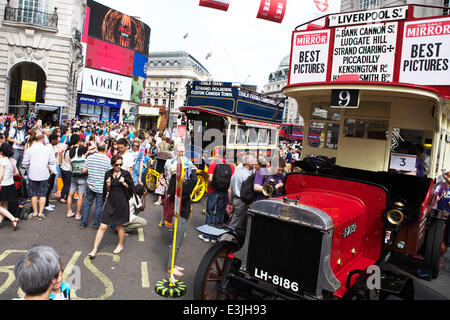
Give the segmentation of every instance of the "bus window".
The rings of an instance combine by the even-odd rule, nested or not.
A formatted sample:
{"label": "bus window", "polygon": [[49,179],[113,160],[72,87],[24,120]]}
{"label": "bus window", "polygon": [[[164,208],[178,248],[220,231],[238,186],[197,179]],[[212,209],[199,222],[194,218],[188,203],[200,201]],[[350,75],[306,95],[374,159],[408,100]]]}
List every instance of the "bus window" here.
{"label": "bus window", "polygon": [[248,144],[257,144],[258,140],[258,129],[256,128],[249,128],[248,131]]}
{"label": "bus window", "polygon": [[339,129],[339,125],[337,124],[328,124],[327,128],[327,132],[326,145],[328,149],[337,149],[338,141]]}
{"label": "bus window", "polygon": [[[424,176],[426,176],[429,174],[433,174],[433,168],[430,169],[430,165],[432,150],[432,142],[433,132],[429,131],[414,130],[410,129],[393,128],[391,134],[391,152],[398,152],[400,148],[405,142],[410,144],[411,151],[410,149],[408,153],[411,154],[416,155],[420,161]],[[441,133],[441,139],[446,136],[445,131]],[[441,143],[438,143],[438,156],[440,153],[440,149]],[[436,170],[438,169],[439,161],[439,156],[436,163]],[[437,171],[434,173],[439,174]],[[421,170],[419,170],[419,176]]]}
{"label": "bus window", "polygon": [[318,106],[313,106],[311,109],[311,119],[316,120],[325,120],[340,121],[341,117],[341,110],[339,109],[329,107],[331,106],[320,105]]}
{"label": "bus window", "polygon": [[266,145],[268,144],[268,140],[267,129],[259,129],[259,135],[258,144],[262,145]]}
{"label": "bus window", "polygon": [[331,123],[325,124],[327,123],[321,123],[311,122],[309,128],[308,142],[309,146],[319,148],[337,149],[338,141],[339,129],[339,125]]}
{"label": "bus window", "polygon": [[312,122],[309,127],[308,144],[312,147],[321,147],[321,143],[323,142],[322,135],[324,131],[325,124],[323,123],[316,123]]}
{"label": "bus window", "polygon": [[231,125],[230,128],[228,138],[228,144],[235,144],[235,137],[236,129],[236,125]]}
{"label": "bus window", "polygon": [[246,146],[247,142],[247,129],[246,127],[238,126],[236,134],[236,144],[241,144],[239,145],[245,144]]}
{"label": "bus window", "polygon": [[348,118],[350,119],[345,119],[343,136],[348,137],[365,138],[370,139],[383,140],[387,140],[388,121],[382,120],[372,120],[354,119]]}
{"label": "bus window", "polygon": [[269,137],[270,145],[276,145],[277,142],[276,141],[277,130],[271,129],[273,130],[269,130]]}

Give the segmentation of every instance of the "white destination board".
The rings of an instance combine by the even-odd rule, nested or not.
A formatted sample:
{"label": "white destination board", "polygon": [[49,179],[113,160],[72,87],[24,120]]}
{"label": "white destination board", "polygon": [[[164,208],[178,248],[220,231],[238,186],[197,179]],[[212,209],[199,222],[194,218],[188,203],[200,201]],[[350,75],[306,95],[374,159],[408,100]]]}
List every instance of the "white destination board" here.
{"label": "white destination board", "polygon": [[289,82],[291,84],[314,82],[325,82],[326,78],[328,63],[330,36],[330,30],[319,30],[321,31],[295,32],[293,33],[293,37]]}
{"label": "white destination board", "polygon": [[361,24],[391,21],[405,19],[407,16],[407,6],[401,6],[399,7],[385,8],[346,13],[338,14],[330,16],[329,21],[329,27],[334,27],[339,26]]}
{"label": "white destination board", "polygon": [[395,54],[398,24],[394,22],[349,27],[345,28],[336,28],[333,52],[333,57],[331,81],[337,80],[339,76],[357,74],[362,81],[385,82],[389,82],[393,81]]}
{"label": "white destination board", "polygon": [[405,23],[404,30],[402,51],[400,69],[399,82],[423,85],[450,85],[450,65],[449,61],[450,55],[450,18],[446,18],[411,22]]}
{"label": "white destination board", "polygon": [[410,172],[412,171],[416,171],[416,156],[414,155],[396,153],[392,153],[391,155],[391,159],[389,168],[391,169]]}

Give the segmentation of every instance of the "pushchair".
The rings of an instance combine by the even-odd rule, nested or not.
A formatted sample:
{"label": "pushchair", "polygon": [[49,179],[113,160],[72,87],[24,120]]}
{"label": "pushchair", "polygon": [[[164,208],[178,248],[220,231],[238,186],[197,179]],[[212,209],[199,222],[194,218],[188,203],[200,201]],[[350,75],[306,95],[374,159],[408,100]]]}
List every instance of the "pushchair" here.
{"label": "pushchair", "polygon": [[27,188],[27,183],[24,177],[20,174],[14,176],[14,183],[17,193],[16,199],[8,202],[8,211],[15,217],[21,220],[25,220],[27,215],[25,214],[24,209],[25,202],[28,197]]}

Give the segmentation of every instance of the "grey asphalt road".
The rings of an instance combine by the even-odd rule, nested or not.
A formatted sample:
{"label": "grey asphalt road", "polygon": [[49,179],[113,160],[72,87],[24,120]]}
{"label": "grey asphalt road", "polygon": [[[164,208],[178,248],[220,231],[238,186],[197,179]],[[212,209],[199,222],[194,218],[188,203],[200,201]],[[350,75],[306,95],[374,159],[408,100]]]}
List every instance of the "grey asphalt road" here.
{"label": "grey asphalt road", "polygon": [[[155,286],[158,281],[168,277],[166,266],[169,255],[169,245],[173,238],[173,233],[164,228],[157,227],[161,217],[162,207],[153,205],[154,197],[151,193],[148,197],[147,208],[140,215],[146,219],[148,223],[140,232],[130,234],[125,240],[124,251],[119,254],[112,253],[117,243],[117,234],[112,228],[106,232],[95,259],[91,260],[86,257],[91,250],[96,232],[90,225],[85,229],[79,230],[79,222],[72,218],[66,218],[67,205],[56,203],[56,210],[48,213],[45,221],[27,220],[21,222],[19,230],[13,232],[10,221],[4,221],[0,227],[0,300],[8,300],[22,295],[13,274],[14,263],[19,256],[35,245],[49,245],[55,248],[60,255],[66,272],[66,277],[79,288],[72,291],[72,299],[89,300],[116,299],[125,300],[166,300],[171,298],[162,297],[155,293]],[[193,205],[192,215],[185,239],[178,257],[177,264],[185,268],[184,275],[181,279],[187,286],[186,294],[179,300],[193,300],[193,283],[196,271],[202,257],[211,245],[198,239],[199,233],[194,229],[203,224],[205,219],[201,212],[206,205],[206,197],[199,203]],[[440,278],[430,281],[422,280],[413,276],[416,292],[416,298],[420,300],[433,300],[450,299],[450,253],[446,253]],[[390,268],[406,273],[414,274],[414,264],[393,258],[394,264],[389,264]]]}
{"label": "grey asphalt road", "polygon": [[[47,217],[44,221],[32,220],[26,220],[21,222],[17,231],[13,232],[10,222],[5,220],[0,227],[0,300],[16,298],[20,293],[12,272],[14,264],[18,257],[32,247],[38,245],[50,245],[59,253],[66,271],[75,266],[67,277],[80,288],[72,291],[74,299],[87,299],[91,300],[104,299],[130,299],[134,300],[149,299],[168,299],[155,293],[155,282],[169,277],[166,268],[169,252],[169,244],[173,239],[173,232],[169,232],[167,228],[158,227],[163,207],[153,205],[153,195],[149,195],[147,208],[139,214],[147,220],[147,226],[143,227],[143,232],[132,233],[125,239],[124,250],[119,254],[112,253],[117,244],[117,233],[112,228],[106,232],[95,259],[91,260],[86,257],[92,249],[96,231],[92,228],[93,210],[91,211],[90,224],[86,229],[80,230],[78,221],[73,218],[66,218],[67,206],[57,202],[55,211],[46,213]],[[206,202],[203,198],[204,203],[194,204],[191,220],[181,249],[177,261],[177,265],[185,267],[184,276],[178,280],[184,281],[187,286],[186,295],[179,299],[192,299],[192,285],[198,264],[202,256],[211,245],[198,239],[198,233],[194,228],[204,223],[204,216],[200,213]]]}

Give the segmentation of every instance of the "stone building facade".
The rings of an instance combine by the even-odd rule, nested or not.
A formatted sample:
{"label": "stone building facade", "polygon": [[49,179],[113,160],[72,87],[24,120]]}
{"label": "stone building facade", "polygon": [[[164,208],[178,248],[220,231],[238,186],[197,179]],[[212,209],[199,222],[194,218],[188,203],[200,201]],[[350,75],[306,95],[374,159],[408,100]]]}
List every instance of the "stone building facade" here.
{"label": "stone building facade", "polygon": [[35,103],[21,100],[22,80],[37,82],[36,102],[48,106],[61,107],[61,113],[74,118],[77,99],[77,83],[78,75],[82,69],[82,56],[81,35],[85,11],[86,1],[74,0],[7,0],[0,3],[0,16],[2,20],[0,26],[0,112],[11,112],[25,114]]}

